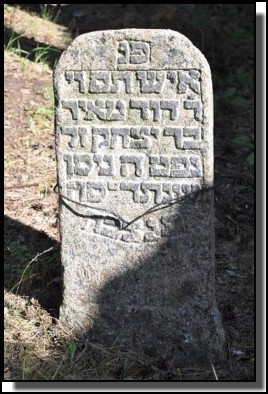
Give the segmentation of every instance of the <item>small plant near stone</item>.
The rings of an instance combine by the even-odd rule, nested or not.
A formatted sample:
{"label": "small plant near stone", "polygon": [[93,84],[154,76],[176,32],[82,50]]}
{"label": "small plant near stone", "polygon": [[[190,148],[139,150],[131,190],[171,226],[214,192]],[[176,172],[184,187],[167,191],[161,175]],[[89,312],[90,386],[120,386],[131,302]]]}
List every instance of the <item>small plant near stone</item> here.
{"label": "small plant near stone", "polygon": [[14,161],[8,158],[5,158],[4,161],[4,168],[5,170],[12,166],[14,163]]}
{"label": "small plant near stone", "polygon": [[36,137],[38,137],[40,134],[37,128],[36,129],[36,124],[35,120],[31,117],[29,119],[29,131]]}
{"label": "small plant near stone", "polygon": [[233,143],[241,145],[249,151],[249,153],[247,156],[246,160],[248,164],[248,165],[253,166],[254,164],[254,138],[253,136],[241,135],[242,136],[238,136],[230,140],[233,142]]}
{"label": "small plant near stone", "polygon": [[[24,268],[17,283],[15,283],[11,289],[12,293],[15,289],[17,294],[19,290],[23,283],[23,282],[28,281],[29,282],[36,274],[30,269],[29,268],[32,264],[33,263],[38,260],[39,257],[53,249],[52,247],[42,252],[37,254],[34,258],[30,260],[30,255],[28,248],[24,245],[19,243],[13,242],[9,247],[9,249],[14,259],[18,261],[21,270],[24,266]],[[31,260],[27,263],[25,267],[25,262],[27,261]]]}
{"label": "small plant near stone", "polygon": [[20,56],[28,57],[30,53],[27,51],[22,49],[20,43],[19,39],[24,36],[22,34],[18,36],[13,32],[7,41],[8,42],[4,45],[4,49],[10,52],[12,52]]}
{"label": "small plant near stone", "polygon": [[54,94],[52,86],[45,86],[43,90],[44,95],[46,99],[49,103],[51,111],[54,111]]}
{"label": "small plant near stone", "polygon": [[54,114],[54,112],[52,108],[42,107],[38,107],[35,112],[36,114],[37,115],[38,115],[51,119],[51,118]]}
{"label": "small plant near stone", "polygon": [[31,54],[33,54],[35,63],[42,63],[47,64],[51,55],[51,52],[59,52],[58,50],[54,49],[49,46],[38,46],[32,50]]}
{"label": "small plant near stone", "polygon": [[[49,63],[50,58],[55,57],[54,53],[55,54],[60,52],[60,51],[56,49],[49,46],[44,46],[36,45],[38,46],[30,51],[21,48],[20,40],[23,36],[23,34],[19,35],[20,36],[17,35],[13,32],[10,36],[6,41],[4,48],[6,51],[13,52],[24,60],[26,59],[30,59],[34,61],[36,63],[42,63],[46,65]],[[25,63],[24,66],[25,68]]]}
{"label": "small plant near stone", "polygon": [[51,123],[54,112],[52,107],[38,106],[38,107],[32,104],[30,105],[24,109],[28,116],[29,116],[28,121],[28,129],[30,133],[36,137],[39,137],[40,135],[41,130],[47,129],[51,128]]}
{"label": "small plant near stone", "polygon": [[215,98],[216,104],[224,105],[225,106],[230,106],[230,105],[238,109],[247,109],[249,106],[249,101],[247,100],[238,93],[236,88],[234,87],[229,87],[217,95],[215,95]]}
{"label": "small plant near stone", "polygon": [[69,343],[69,355],[72,361],[74,358],[74,356],[76,352],[77,348],[77,347],[76,343],[74,339],[71,339]]}
{"label": "small plant near stone", "polygon": [[28,112],[29,115],[33,117],[38,116],[51,120],[51,118],[54,114],[53,107],[38,106],[38,108],[35,104],[31,104],[27,107],[24,108],[25,112]]}
{"label": "small plant near stone", "polygon": [[18,278],[21,278],[23,274],[23,279],[25,279],[23,272],[23,268],[26,262],[30,260],[32,256],[30,252],[28,247],[19,241],[12,241],[7,248],[10,253],[10,257],[15,264],[10,264],[10,262],[6,262],[4,270],[6,278],[9,278],[10,287],[11,287],[13,291],[17,290],[19,281],[21,283],[23,282],[20,279],[18,282]]}
{"label": "small plant near stone", "polygon": [[60,14],[60,10],[59,9],[55,15],[55,13],[51,7],[50,4],[40,4],[40,14],[42,19],[56,23],[58,19]]}

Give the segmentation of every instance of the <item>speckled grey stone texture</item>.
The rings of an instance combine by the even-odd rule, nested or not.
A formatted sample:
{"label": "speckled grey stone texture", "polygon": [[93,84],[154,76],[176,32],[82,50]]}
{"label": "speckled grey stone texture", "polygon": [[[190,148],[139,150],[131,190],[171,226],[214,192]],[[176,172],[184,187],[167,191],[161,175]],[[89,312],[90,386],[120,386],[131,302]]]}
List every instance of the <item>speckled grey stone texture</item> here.
{"label": "speckled grey stone texture", "polygon": [[[60,207],[61,256],[64,269],[64,295],[60,315],[61,321],[78,335],[87,337],[106,346],[116,343],[120,347],[158,357],[179,366],[204,365],[224,358],[225,339],[220,317],[215,301],[213,190],[204,190],[213,186],[213,101],[210,68],[202,53],[184,36],[174,31],[126,29],[127,30],[93,32],[77,37],[60,58],[54,73],[54,85],[56,108],[55,125]],[[171,204],[174,200],[188,195],[178,203]],[[148,211],[155,206],[160,209]]]}

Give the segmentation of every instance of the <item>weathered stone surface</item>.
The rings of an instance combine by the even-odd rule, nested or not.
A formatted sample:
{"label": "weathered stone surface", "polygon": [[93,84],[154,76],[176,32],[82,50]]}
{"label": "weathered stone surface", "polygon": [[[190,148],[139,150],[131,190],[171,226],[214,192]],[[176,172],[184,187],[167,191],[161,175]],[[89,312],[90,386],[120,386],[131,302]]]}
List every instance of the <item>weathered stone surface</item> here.
{"label": "weathered stone surface", "polygon": [[[191,366],[216,361],[224,356],[224,334],[215,301],[214,274],[214,230],[213,191],[209,189],[213,184],[213,102],[210,70],[207,61],[198,49],[184,36],[174,31],[126,29],[128,30],[94,32],[77,37],[61,57],[54,74],[56,109],[55,125],[60,205],[61,256],[64,269],[64,296],[60,320],[80,335],[88,335],[90,339],[110,346],[116,342],[121,347],[158,356],[182,366]],[[180,203],[171,204],[174,200],[187,195]]]}

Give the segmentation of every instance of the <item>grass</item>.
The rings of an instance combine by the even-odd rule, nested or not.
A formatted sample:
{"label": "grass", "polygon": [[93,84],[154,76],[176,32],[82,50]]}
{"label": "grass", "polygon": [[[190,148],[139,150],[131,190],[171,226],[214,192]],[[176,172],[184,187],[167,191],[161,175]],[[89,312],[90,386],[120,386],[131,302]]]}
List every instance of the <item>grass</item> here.
{"label": "grass", "polygon": [[48,64],[49,62],[49,60],[52,56],[52,54],[60,53],[60,51],[49,46],[41,46],[37,45],[37,47],[32,50],[31,54],[35,55],[34,56],[34,62],[37,63],[41,63]]}
{"label": "grass", "polygon": [[[122,351],[115,343],[110,348],[106,348],[99,344],[88,341],[81,341],[61,326],[60,322],[43,309],[36,298],[22,296],[17,293],[30,294],[29,288],[34,288],[42,282],[49,288],[48,278],[56,279],[52,272],[58,253],[57,249],[50,248],[38,253],[33,257],[26,244],[19,241],[13,241],[9,246],[9,250],[13,263],[9,261],[5,268],[5,275],[6,281],[14,284],[9,291],[4,290],[5,338],[4,354],[5,358],[5,380],[104,380],[181,380],[206,378],[210,380],[215,380],[215,371],[210,368],[196,369],[172,369],[164,366],[156,360],[145,355],[129,351]],[[15,271],[11,273],[6,270],[11,266],[15,267]],[[224,371],[220,370],[216,373],[221,375]]]}
{"label": "grass", "polygon": [[[9,52],[13,52],[14,53],[21,58],[21,61],[25,61],[25,59],[29,59],[36,63],[42,63],[48,67],[51,62],[53,58],[54,65],[57,60],[57,57],[60,52],[59,50],[50,46],[46,45],[37,45],[36,47],[29,51],[21,48],[20,39],[24,39],[24,34],[17,35],[17,34],[13,32],[5,39],[4,49]],[[24,66],[25,68],[25,63]]]}
{"label": "grass", "polygon": [[[37,254],[25,267],[18,282],[11,288],[11,292],[14,292],[15,288],[16,289],[16,293],[17,295],[21,285],[24,281],[26,276],[26,272],[29,271],[29,268],[31,264],[38,260],[39,257],[53,249],[53,247],[50,248],[42,252]],[[20,261],[24,262],[26,258],[25,253],[26,255],[28,254],[28,250],[26,246],[15,243],[13,251],[13,256]]]}
{"label": "grass", "polygon": [[72,334],[63,329],[59,322],[43,310],[36,299],[17,296],[5,290],[4,295],[5,310],[5,345],[4,349],[5,363],[5,380],[11,379],[18,380],[106,380],[164,380],[168,377],[172,380],[186,380],[193,376],[197,380],[204,377],[215,381],[217,375],[221,376],[222,371],[216,371],[216,367],[204,369],[184,369],[167,371],[154,360],[144,355],[123,351],[115,347],[105,348],[95,343],[84,342],[82,346]]}
{"label": "grass", "polygon": [[246,160],[249,166],[253,166],[254,164],[254,136],[242,135],[241,135],[231,139],[231,143],[232,142],[241,146],[242,146],[249,151]]}
{"label": "grass", "polygon": [[53,105],[50,101],[47,106],[39,106],[35,104],[31,104],[27,107],[24,108],[25,113],[28,118],[28,129],[30,133],[36,137],[39,137],[43,131],[51,129],[51,124],[53,119],[54,113],[54,109]]}
{"label": "grass", "polygon": [[[55,373],[62,358],[62,354],[68,351],[70,335],[54,322],[50,315],[40,307],[37,300],[17,296],[9,292],[5,291],[4,295],[5,309],[5,345],[4,350],[5,362],[8,366],[5,370],[5,380],[9,378],[16,380],[38,380],[43,379],[50,380]],[[15,359],[19,359],[19,362],[14,363]],[[56,340],[58,345],[55,345]]]}
{"label": "grass", "polygon": [[[31,293],[34,288],[38,286],[48,290],[53,282],[54,283],[60,274],[59,269],[59,245],[54,246],[41,251],[34,255],[34,247],[20,240],[10,242],[6,249],[9,255],[5,262],[4,268],[5,276],[5,281],[7,290],[16,294],[26,293]],[[32,242],[36,241],[33,237]]]}
{"label": "grass", "polygon": [[4,161],[4,168],[5,170],[14,165],[14,160],[8,159],[10,158],[5,158]]}
{"label": "grass", "polygon": [[19,39],[24,36],[22,35],[24,34],[18,35],[17,35],[13,32],[9,38],[4,46],[4,49],[8,51],[12,52],[20,56],[28,57],[30,53],[27,51],[22,49],[20,43]]}
{"label": "grass", "polygon": [[58,19],[60,14],[60,10],[59,9],[55,15],[55,13],[53,9],[51,8],[49,4],[40,4],[40,16],[45,20],[50,21],[56,23]]}
{"label": "grass", "polygon": [[46,86],[43,88],[43,92],[46,99],[49,103],[51,109],[54,110],[54,92],[52,86]]}

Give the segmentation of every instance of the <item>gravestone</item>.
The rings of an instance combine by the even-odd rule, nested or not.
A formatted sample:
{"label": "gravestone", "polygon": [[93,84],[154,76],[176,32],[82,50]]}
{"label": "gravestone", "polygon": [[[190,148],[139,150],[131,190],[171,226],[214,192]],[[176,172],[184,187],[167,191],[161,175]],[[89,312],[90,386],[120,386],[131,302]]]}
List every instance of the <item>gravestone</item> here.
{"label": "gravestone", "polygon": [[99,31],[78,36],[62,55],[54,73],[54,85],[56,109],[55,124],[60,210],[61,257],[64,270],[64,291],[60,317],[61,321],[80,337],[85,336],[108,347],[112,345],[163,359],[185,367],[214,362],[224,357],[224,333],[215,300],[214,268],[213,153],[213,101],[210,68],[202,53],[184,36],[174,31],[126,29],[115,31]]}

